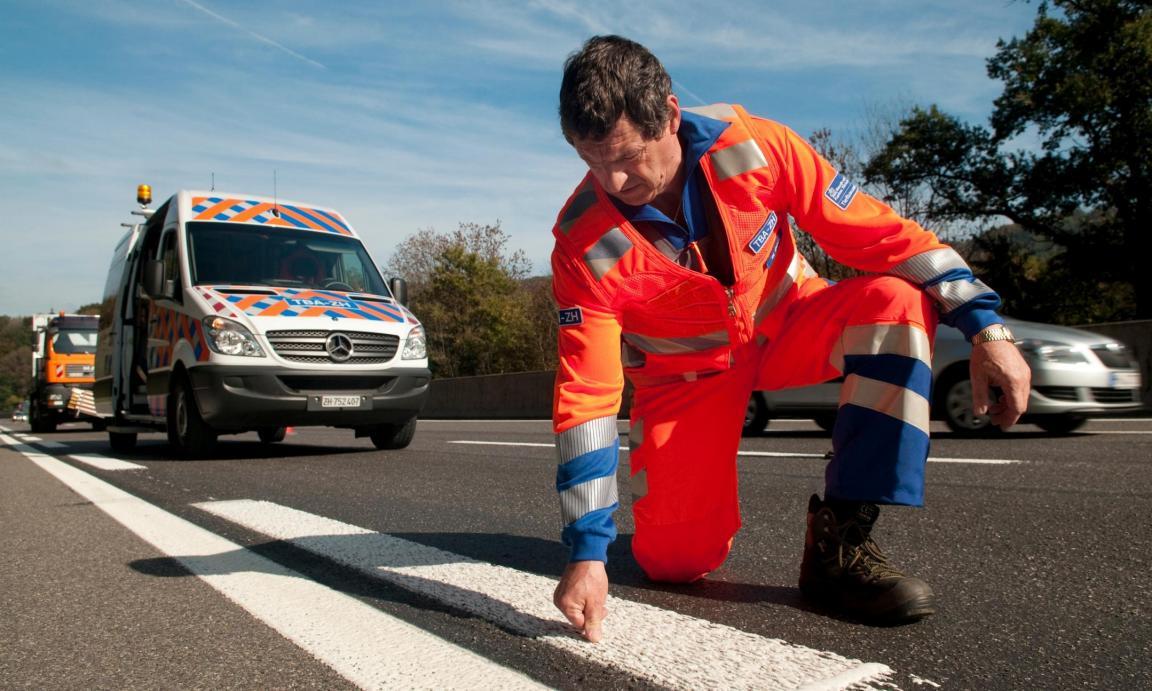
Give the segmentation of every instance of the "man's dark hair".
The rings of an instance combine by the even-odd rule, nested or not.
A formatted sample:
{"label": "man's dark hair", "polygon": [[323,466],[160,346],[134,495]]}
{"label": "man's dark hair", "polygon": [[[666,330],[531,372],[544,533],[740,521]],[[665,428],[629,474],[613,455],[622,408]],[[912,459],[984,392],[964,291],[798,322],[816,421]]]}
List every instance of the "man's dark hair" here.
{"label": "man's dark hair", "polygon": [[657,58],[640,44],[619,36],[592,36],[579,51],[569,56],[565,63],[560,93],[559,110],[562,132],[570,144],[575,138],[599,141],[608,135],[622,115],[626,115],[646,139],[658,138],[668,121],[667,97],[671,94],[671,79]]}

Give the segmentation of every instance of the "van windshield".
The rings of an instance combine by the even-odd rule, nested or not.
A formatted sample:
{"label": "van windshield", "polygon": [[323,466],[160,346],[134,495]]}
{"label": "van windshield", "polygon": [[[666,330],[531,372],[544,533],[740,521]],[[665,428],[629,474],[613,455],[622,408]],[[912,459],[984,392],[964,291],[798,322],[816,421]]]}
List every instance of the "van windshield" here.
{"label": "van windshield", "polygon": [[236,285],[305,288],[367,293],[388,296],[390,292],[360,241],[356,238],[333,234],[282,228],[268,228],[247,224],[216,222],[189,222],[187,228],[192,285]]}

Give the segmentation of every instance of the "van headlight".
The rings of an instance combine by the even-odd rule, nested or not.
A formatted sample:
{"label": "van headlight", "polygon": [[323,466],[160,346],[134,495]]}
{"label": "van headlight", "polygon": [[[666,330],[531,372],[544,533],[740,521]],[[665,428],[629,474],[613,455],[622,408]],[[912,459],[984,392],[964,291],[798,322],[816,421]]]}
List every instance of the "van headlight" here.
{"label": "van headlight", "polygon": [[204,318],[203,322],[206,333],[206,340],[210,348],[215,352],[226,355],[239,356],[264,357],[264,352],[252,333],[247,328],[236,322],[216,316]]}
{"label": "van headlight", "polygon": [[1024,356],[1028,359],[1035,362],[1048,362],[1064,364],[1090,364],[1091,360],[1080,348],[1061,343],[1036,339],[1025,339],[1016,343]]}
{"label": "van headlight", "polygon": [[407,360],[423,359],[427,357],[426,341],[425,332],[422,326],[416,326],[407,336],[402,353],[402,359]]}

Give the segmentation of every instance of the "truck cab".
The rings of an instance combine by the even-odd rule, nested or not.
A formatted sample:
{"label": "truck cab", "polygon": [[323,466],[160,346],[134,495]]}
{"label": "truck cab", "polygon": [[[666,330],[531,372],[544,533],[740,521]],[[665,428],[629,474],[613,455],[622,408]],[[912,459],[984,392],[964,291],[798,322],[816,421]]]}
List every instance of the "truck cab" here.
{"label": "truck cab", "polygon": [[59,423],[79,419],[79,413],[68,404],[73,398],[75,389],[90,389],[94,380],[94,359],[97,348],[97,318],[91,315],[61,314],[39,314],[32,317],[34,341],[32,363],[33,384],[29,397],[28,420],[33,433],[53,432]]}
{"label": "truck cab", "polygon": [[371,439],[378,448],[404,448],[413,438],[417,416],[427,396],[430,379],[423,326],[405,305],[404,280],[385,281],[352,226],[335,210],[311,204],[213,191],[180,191],[152,210],[150,189],[143,185],[137,195],[143,222],[131,224],[114,250],[101,306],[94,395],[96,411],[107,421],[110,443],[117,451],[133,448],[139,432],[163,430],[180,455],[207,455],[220,435],[256,431],[265,443],[283,440],[286,427],[316,425],[346,428]]}

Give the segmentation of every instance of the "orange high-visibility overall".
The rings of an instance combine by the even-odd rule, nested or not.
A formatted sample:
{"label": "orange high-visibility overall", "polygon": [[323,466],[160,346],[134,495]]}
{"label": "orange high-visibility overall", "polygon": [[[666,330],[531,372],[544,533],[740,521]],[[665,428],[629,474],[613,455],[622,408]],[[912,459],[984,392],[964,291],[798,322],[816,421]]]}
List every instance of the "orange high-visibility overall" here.
{"label": "orange high-visibility overall", "polygon": [[[554,416],[559,462],[557,485],[571,560],[606,559],[607,544],[615,538],[616,478],[619,444],[616,424],[625,373],[634,385],[629,439],[635,558],[648,575],[656,580],[691,581],[714,569],[724,561],[740,522],[735,461],[746,405],[752,390],[800,386],[845,376],[826,483],[828,497],[920,506],[923,500],[923,468],[927,455],[931,344],[938,316],[970,334],[997,320],[995,293],[975,279],[961,258],[932,234],[861,191],[824,161],[804,140],[780,124],[750,116],[738,106],[718,105],[683,112],[682,135],[699,147],[696,175],[709,193],[721,228],[713,228],[713,241],[726,242],[732,273],[727,285],[713,275],[681,265],[643,223],[613,202],[589,173],[564,206],[554,229],[553,273],[560,328]],[[797,249],[787,220],[790,216],[839,262],[876,274],[830,284],[813,273]]]}

